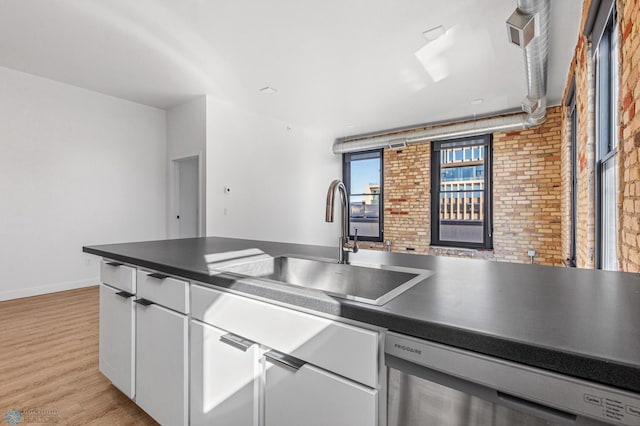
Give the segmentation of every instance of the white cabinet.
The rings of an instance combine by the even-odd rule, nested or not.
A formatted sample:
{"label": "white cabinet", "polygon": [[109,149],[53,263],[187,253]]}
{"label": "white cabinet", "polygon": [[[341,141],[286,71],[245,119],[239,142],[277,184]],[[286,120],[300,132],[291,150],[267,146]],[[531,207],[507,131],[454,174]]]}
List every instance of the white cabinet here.
{"label": "white cabinet", "polygon": [[102,282],[100,289],[100,370],[122,391],[161,424],[174,426],[199,425],[242,426],[348,426],[385,426],[384,377],[380,363],[381,350],[379,330],[357,326],[242,296],[220,291],[159,273],[134,268],[115,262],[104,261],[101,266]]}
{"label": "white cabinet", "polygon": [[134,302],[136,285],[135,269],[118,262],[103,260],[101,266],[100,302],[99,321],[99,370],[119,389],[130,398],[135,397],[135,307]]}
{"label": "white cabinet", "polygon": [[188,416],[188,357],[188,320],[186,316],[155,304],[145,305],[144,299],[138,299],[136,326],[136,403],[162,425],[186,425]]}
{"label": "white cabinet", "polygon": [[378,359],[380,351],[379,336],[377,332],[276,305],[194,284],[191,289],[192,317],[201,321],[260,343],[265,346],[298,358],[373,388],[378,387],[380,374]]}
{"label": "white cabinet", "polygon": [[384,412],[379,405],[381,383],[379,365],[380,344],[378,333],[294,310],[192,284],[191,417],[191,425],[276,426],[341,426],[384,426]]}
{"label": "white cabinet", "polygon": [[327,426],[368,426],[377,425],[377,391],[325,371],[309,364],[298,365],[294,362],[287,361],[286,357],[276,360],[267,352],[265,391],[265,426]]}
{"label": "white cabinet", "polygon": [[100,284],[99,338],[99,370],[119,389],[130,398],[134,398],[135,388],[135,376],[134,372],[135,362],[135,312],[134,297],[132,293]]}
{"label": "white cabinet", "polygon": [[206,324],[196,321],[191,321],[191,422],[191,426],[208,425],[241,426],[252,426],[258,424],[258,390],[260,371],[258,362],[259,356],[258,347],[254,342],[248,341]]}
{"label": "white cabinet", "polygon": [[119,389],[132,399],[151,416],[163,425],[188,425],[188,370],[189,334],[188,330],[189,292],[189,283],[157,272],[140,270],[123,264],[105,259],[101,264],[99,369]]}

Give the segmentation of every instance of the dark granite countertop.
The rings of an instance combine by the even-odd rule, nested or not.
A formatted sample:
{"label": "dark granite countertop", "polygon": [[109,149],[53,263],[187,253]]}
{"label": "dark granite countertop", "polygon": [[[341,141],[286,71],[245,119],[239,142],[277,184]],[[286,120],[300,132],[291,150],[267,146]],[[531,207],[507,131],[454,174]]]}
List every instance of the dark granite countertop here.
{"label": "dark granite countertop", "polygon": [[256,247],[273,256],[286,254],[335,258],[338,248],[210,237],[104,245],[83,247],[84,252],[227,288],[261,297],[384,327],[397,332],[640,393],[640,274],[610,272],[419,255],[362,250],[351,257],[353,263],[392,265],[433,270],[434,274],[383,306],[375,306],[331,297],[317,292],[252,280],[239,280],[221,276],[210,276],[203,255]]}

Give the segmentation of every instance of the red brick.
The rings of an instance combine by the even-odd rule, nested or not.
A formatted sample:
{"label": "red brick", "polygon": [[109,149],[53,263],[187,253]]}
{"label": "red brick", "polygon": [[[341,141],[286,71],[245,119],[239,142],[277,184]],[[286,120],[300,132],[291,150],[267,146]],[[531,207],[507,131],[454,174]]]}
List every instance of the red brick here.
{"label": "red brick", "polygon": [[633,100],[633,96],[631,91],[627,91],[626,95],[624,97],[622,105],[623,109],[626,110],[629,106]]}
{"label": "red brick", "polygon": [[623,42],[626,41],[627,37],[630,35],[632,27],[632,22],[630,19],[629,21],[624,28],[624,29],[622,32],[622,38]]}

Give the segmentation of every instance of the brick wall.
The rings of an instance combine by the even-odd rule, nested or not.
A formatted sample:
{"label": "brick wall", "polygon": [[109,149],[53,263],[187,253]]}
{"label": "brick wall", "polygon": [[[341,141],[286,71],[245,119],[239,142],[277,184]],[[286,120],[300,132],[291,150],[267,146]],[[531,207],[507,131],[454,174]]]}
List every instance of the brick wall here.
{"label": "brick wall", "polygon": [[[560,266],[570,256],[571,205],[571,138],[567,106],[549,109],[549,120],[540,128],[494,135],[494,252],[489,252],[434,248],[430,248],[429,183],[429,144],[412,145],[400,152],[385,149],[385,239],[393,240],[392,251],[406,251],[407,247],[415,248],[415,252],[470,257],[480,257],[517,262],[528,262],[527,249],[534,249],[538,254],[536,262]],[[617,0],[618,26],[620,37],[619,125],[620,137],[618,152],[619,175],[618,252],[620,270],[640,273],[640,0]],[[595,268],[596,234],[595,105],[593,46],[582,33],[591,0],[585,0],[579,38],[566,83],[575,75],[577,118],[577,249],[576,258],[578,267]],[[383,248],[383,244],[368,244],[373,248]],[[566,87],[564,102],[569,94]]]}
{"label": "brick wall", "polygon": [[430,144],[414,144],[400,150],[385,149],[384,156],[384,238],[392,242],[391,251],[406,251],[413,248],[416,253],[428,253],[430,237]]}
{"label": "brick wall", "polygon": [[[577,134],[576,139],[578,157],[576,167],[577,191],[576,266],[583,268],[595,268],[595,228],[596,224],[595,211],[596,207],[595,176],[595,84],[592,57],[593,53],[591,45],[587,38],[580,35],[570,67],[563,99],[562,116],[561,176],[562,182],[561,246],[563,259],[569,259],[571,255],[571,228],[573,224],[571,215],[572,191],[572,156],[570,107],[567,106],[571,79],[575,78],[575,88],[577,123]],[[584,5],[580,27],[584,27],[589,7],[589,0]]]}
{"label": "brick wall", "polygon": [[620,171],[619,176],[618,258],[620,270],[640,273],[640,111],[640,0],[617,0],[620,57],[619,62],[620,75],[619,112],[618,116],[620,133],[620,140],[618,150]]}
{"label": "brick wall", "polygon": [[[533,249],[537,251],[536,263],[555,265],[562,264],[560,245],[560,162],[561,108],[550,108],[547,122],[539,128],[522,131],[494,134],[493,156],[494,202],[493,208],[494,251],[430,247],[430,153],[431,147],[429,143],[414,144],[400,150],[384,149],[384,239],[392,242],[391,251],[464,257],[471,257],[525,263],[530,261],[526,251]],[[386,249],[385,243],[374,243],[362,242],[361,248]]]}
{"label": "brick wall", "polygon": [[[586,37],[580,36],[576,47],[575,54],[570,67],[564,96],[563,105],[567,103],[571,78],[575,75],[575,88],[577,123],[577,152],[578,160],[576,165],[577,193],[576,263],[579,268],[595,268],[595,228],[596,224],[595,213],[596,209],[595,172],[595,108],[594,104],[595,86],[591,44]],[[569,106],[562,106],[562,145],[561,150],[562,178],[562,225],[561,236],[562,258],[567,260],[570,256],[570,245],[572,220],[571,215],[571,167],[572,157]],[[584,27],[589,4],[585,4],[580,28]]]}
{"label": "brick wall", "polygon": [[[619,138],[618,154],[619,176],[618,211],[618,249],[619,269],[623,271],[640,272],[640,118],[635,112],[640,108],[640,32],[639,17],[640,0],[617,0],[619,43],[619,98],[618,113]],[[577,143],[578,154],[577,267],[595,268],[596,235],[595,136],[595,96],[593,49],[590,41],[580,33],[567,82],[575,75],[578,120]],[[570,174],[571,148],[568,121],[568,107],[564,107],[561,151],[563,167],[562,177],[562,257],[568,257],[570,240],[570,205],[567,201],[570,196]],[[584,27],[591,0],[585,0],[580,29]],[[565,102],[568,95],[568,86],[565,92]]]}
{"label": "brick wall", "polygon": [[529,262],[528,250],[532,249],[536,251],[536,263],[551,265],[561,265],[563,261],[560,244],[561,220],[561,107],[549,108],[547,121],[542,126],[521,131],[494,134],[493,169],[494,181],[493,186],[494,202],[493,231],[494,259],[515,262]]}
{"label": "brick wall", "polygon": [[[390,149],[385,149],[383,169],[384,181],[384,208],[383,215],[384,239],[391,242],[391,250],[397,252],[405,252],[425,254],[429,254],[430,227],[430,144],[414,144],[398,150]],[[388,249],[385,243],[367,242],[361,242],[359,247],[379,250]]]}

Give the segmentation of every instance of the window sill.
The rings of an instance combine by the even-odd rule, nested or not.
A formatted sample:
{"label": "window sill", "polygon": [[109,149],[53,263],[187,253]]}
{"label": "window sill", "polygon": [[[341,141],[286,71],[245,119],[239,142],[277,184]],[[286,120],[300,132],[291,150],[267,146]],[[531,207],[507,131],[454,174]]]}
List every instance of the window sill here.
{"label": "window sill", "polygon": [[494,253],[493,249],[475,248],[467,248],[444,246],[429,246],[429,255],[455,257],[475,258],[493,260],[494,258]]}
{"label": "window sill", "polygon": [[469,248],[459,247],[449,246],[431,245],[430,247],[431,249],[442,250],[452,250],[464,252],[469,252],[488,251],[494,251],[492,250],[483,249],[475,248]]}

